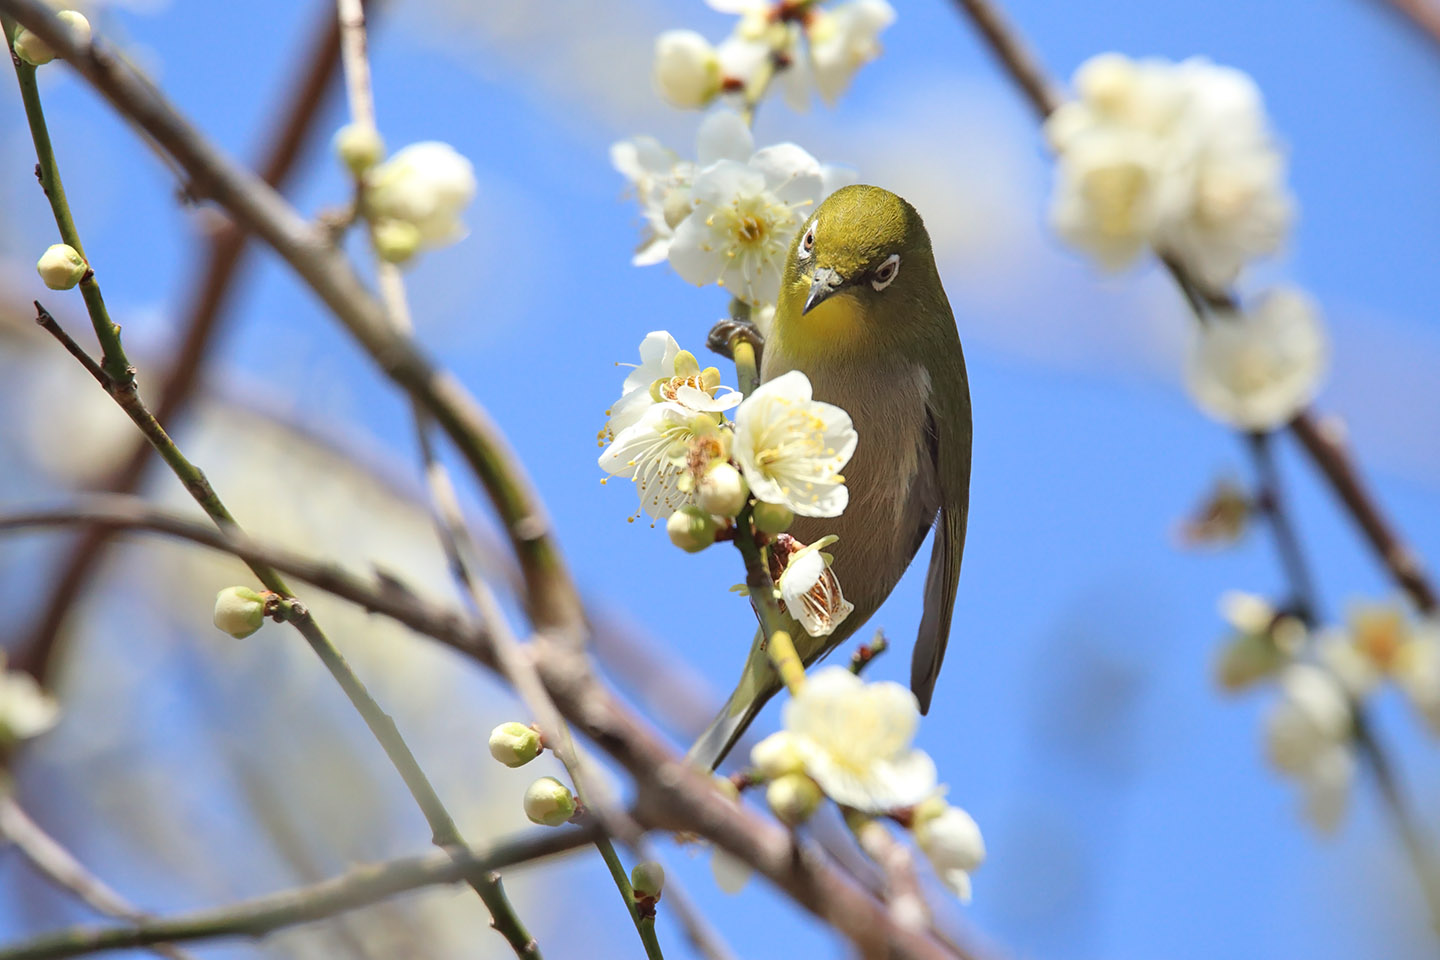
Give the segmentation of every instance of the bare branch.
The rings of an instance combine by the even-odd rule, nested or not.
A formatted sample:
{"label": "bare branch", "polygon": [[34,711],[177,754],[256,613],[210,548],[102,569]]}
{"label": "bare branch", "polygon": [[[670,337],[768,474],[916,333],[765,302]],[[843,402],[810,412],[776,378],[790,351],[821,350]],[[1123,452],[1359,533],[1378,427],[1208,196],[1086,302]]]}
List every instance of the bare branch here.
{"label": "bare branch", "polygon": [[589,843],[600,833],[598,826],[540,830],[488,847],[469,847],[361,866],[322,882],[169,919],[145,920],[121,927],[73,927],[0,949],[0,960],[50,960],[104,951],[148,946],[154,944],[239,936],[258,938],[285,927],[321,920],[424,887],[470,881],[495,870],[559,854]]}

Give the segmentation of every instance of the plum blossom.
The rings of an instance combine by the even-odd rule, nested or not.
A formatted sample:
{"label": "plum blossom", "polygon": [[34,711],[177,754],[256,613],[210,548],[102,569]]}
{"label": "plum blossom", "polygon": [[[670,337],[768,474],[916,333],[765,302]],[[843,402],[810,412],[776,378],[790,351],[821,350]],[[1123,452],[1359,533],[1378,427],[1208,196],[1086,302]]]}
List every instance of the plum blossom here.
{"label": "plum blossom", "polygon": [[1278,611],[1262,597],[1238,591],[1228,591],[1220,597],[1220,611],[1232,628],[1232,634],[1221,650],[1216,666],[1217,679],[1222,689],[1232,692],[1247,688],[1262,680],[1273,676],[1286,666],[1300,650],[1306,639],[1307,632],[1302,622],[1294,616]]}
{"label": "plum blossom", "polygon": [[1347,805],[1350,783],[1354,775],[1355,761],[1351,740],[1353,732],[1353,715],[1347,694],[1333,673],[1312,664],[1298,664],[1288,667],[1280,678],[1281,697],[1266,718],[1265,731],[1267,755],[1275,768],[1297,780],[1303,795],[1305,816],[1320,830],[1329,832],[1337,827]]}
{"label": "plum blossom", "polygon": [[739,393],[728,387],[721,387],[719,369],[713,366],[702,369],[693,354],[682,349],[667,331],[655,331],[646,335],[639,348],[641,363],[633,368],[624,382],[621,396],[607,411],[608,421],[599,436],[602,443],[609,443],[621,432],[638,422],[653,404],[670,401],[696,413],[722,413],[736,407],[743,400]]}
{"label": "plum blossom", "polygon": [[971,900],[971,874],[983,864],[986,854],[985,844],[979,827],[971,815],[963,809],[945,803],[937,794],[916,808],[912,829],[917,845],[930,861],[940,879],[966,904]]}
{"label": "plum blossom", "polygon": [[60,713],[59,705],[37,682],[30,674],[20,671],[4,670],[4,654],[0,652],[0,743],[9,744],[36,736],[50,729],[57,723]]}
{"label": "plum blossom", "polygon": [[1062,106],[1046,121],[1046,133],[1058,159],[1051,217],[1058,234],[1111,269],[1123,268],[1147,248],[1183,263],[1191,277],[1207,291],[1224,290],[1248,260],[1275,252],[1285,239],[1294,206],[1285,187],[1285,161],[1270,132],[1261,94],[1245,73],[1196,58],[1177,63],[1156,59],[1134,60],[1110,52],[1086,61],[1073,78],[1078,98]]}
{"label": "plum blossom", "polygon": [[364,205],[366,215],[377,230],[387,225],[403,225],[414,231],[417,249],[424,249],[447,245],[464,238],[468,231],[459,216],[474,198],[476,186],[473,164],[449,145],[435,140],[406,146],[371,170],[365,180]]}
{"label": "plum blossom", "polygon": [[789,614],[813,637],[829,636],[854,610],[853,604],[845,600],[838,579],[830,567],[830,556],[821,551],[839,538],[827,536],[809,545],[803,545],[787,534],[779,534],[774,541],[772,555],[783,567],[776,581],[776,587]]}
{"label": "plum blossom", "polygon": [[670,30],[659,35],[656,40],[653,76],[656,87],[662,97],[674,106],[681,108],[699,108],[705,106],[720,92],[722,80],[720,60],[714,47],[702,35],[690,30]]}
{"label": "plum blossom", "polygon": [[1263,295],[1252,309],[1237,313],[1220,312],[1209,322],[1197,325],[1188,364],[1187,385],[1194,401],[1204,412],[1224,423],[1251,431],[1269,431],[1288,423],[1316,397],[1327,364],[1328,346],[1315,303],[1301,291],[1279,287]]}
{"label": "plum blossom", "polygon": [[810,380],[801,371],[790,371],[760,386],[738,408],[735,415],[734,456],[757,500],[784,506],[804,517],[837,517],[848,505],[848,492],[840,472],[849,461],[858,441],[850,416],[838,406],[813,400]]}
{"label": "plum blossom", "polygon": [[599,457],[599,466],[611,475],[632,479],[640,496],[641,511],[656,519],[669,518],[676,510],[694,503],[698,482],[711,464],[728,460],[731,442],[730,431],[722,426],[715,414],[697,413],[678,403],[663,402],[650,405],[639,421],[621,431]]}
{"label": "plum blossom", "polygon": [[918,703],[909,689],[890,681],[868,683],[838,665],[817,671],[783,707],[784,727],[794,737],[792,744],[803,758],[804,770],[834,802],[867,813],[880,813],[915,805],[935,791],[937,769],[929,756],[911,745],[920,719]]}
{"label": "plum blossom", "polygon": [[682,161],[676,153],[649,136],[640,136],[613,144],[610,151],[612,165],[630,181],[640,205],[646,228],[631,262],[638,267],[664,262],[676,227],[691,211],[690,190],[697,169],[694,163]]}
{"label": "plum blossom", "polygon": [[1364,699],[1388,678],[1406,696],[1434,734],[1440,735],[1440,626],[1429,620],[1411,623],[1397,604],[1365,604],[1352,609],[1345,627],[1325,634],[1320,643],[1320,659],[1339,680],[1353,699]]}

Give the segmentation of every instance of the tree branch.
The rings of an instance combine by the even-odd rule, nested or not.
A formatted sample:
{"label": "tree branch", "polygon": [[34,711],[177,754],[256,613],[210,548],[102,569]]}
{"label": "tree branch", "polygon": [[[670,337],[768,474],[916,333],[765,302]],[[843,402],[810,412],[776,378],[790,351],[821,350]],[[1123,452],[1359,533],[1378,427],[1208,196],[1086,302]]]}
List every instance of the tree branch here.
{"label": "tree branch", "polygon": [[[196,395],[207,370],[215,338],[227,318],[235,280],[245,259],[248,235],[234,223],[228,220],[211,234],[198,279],[188,297],[184,333],[158,392],[153,414],[161,424],[173,424]],[[295,60],[300,66],[296,77],[281,84],[283,101],[274,112],[283,116],[258,168],[263,181],[282,191],[290,181],[301,156],[315,141],[319,118],[334,85],[340,60],[338,25],[327,9],[304,52]],[[27,671],[48,687],[52,662],[65,621],[105,556],[105,538],[99,530],[84,531],[65,555],[58,572],[49,578],[52,588],[38,608],[41,612],[23,643],[15,645],[10,666]],[[121,465],[100,487],[109,493],[135,492],[155,459],[153,448],[140,437],[120,460]]]}
{"label": "tree branch", "polygon": [[146,920],[122,927],[73,927],[0,949],[0,960],[44,960],[165,943],[239,936],[258,938],[286,927],[321,920],[423,887],[471,881],[498,869],[559,854],[587,844],[600,834],[598,826],[581,826],[572,828],[538,830],[486,848],[469,847],[355,867],[345,873],[313,885],[291,889],[213,909],[167,919]]}
{"label": "tree branch", "polygon": [[[647,830],[687,831],[700,835],[767,877],[790,898],[849,938],[864,954],[900,958],[973,957],[973,953],[948,949],[922,934],[895,926],[884,906],[812,850],[797,845],[789,831],[722,796],[703,773],[696,770],[601,685],[587,669],[572,662],[577,653],[541,660],[541,678],[565,718],[626,769],[636,784],[636,803],[631,815]],[[375,585],[332,565],[253,541],[236,531],[223,531],[152,508],[131,497],[92,497],[73,507],[0,515],[0,533],[25,529],[99,524],[115,530],[145,530],[187,540],[251,561],[262,562],[456,649],[493,670],[498,670],[492,639],[482,628],[457,612],[423,599],[391,579]]]}

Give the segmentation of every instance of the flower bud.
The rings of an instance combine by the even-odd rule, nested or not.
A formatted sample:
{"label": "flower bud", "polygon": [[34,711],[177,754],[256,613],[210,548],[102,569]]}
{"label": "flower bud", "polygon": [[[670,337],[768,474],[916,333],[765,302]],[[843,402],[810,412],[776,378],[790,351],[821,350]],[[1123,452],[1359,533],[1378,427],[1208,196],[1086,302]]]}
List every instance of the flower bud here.
{"label": "flower bud", "polygon": [[766,790],[767,803],[778,818],[787,825],[795,826],[807,820],[818,808],[824,795],[814,780],[801,773],[790,773],[771,781]]}
{"label": "flower bud", "polygon": [[[57,52],[38,36],[23,27],[18,27],[14,36],[13,44],[16,55],[25,62],[35,66],[46,64],[56,58]],[[76,10],[62,10],[55,15],[70,29],[73,41],[78,45],[88,45],[92,38],[92,29],[86,17]]]}
{"label": "flower bud", "polygon": [[64,243],[51,245],[37,262],[37,272],[47,287],[54,290],[68,290],[77,285],[89,270],[84,258],[72,247]]}
{"label": "flower bud", "polygon": [[334,138],[334,147],[341,160],[350,171],[357,176],[364,173],[383,159],[385,151],[385,146],[383,140],[373,124],[352,122],[340,128]]}
{"label": "flower bud", "polygon": [[543,748],[539,734],[532,728],[524,724],[512,721],[496,726],[489,737],[489,750],[494,759],[509,767],[520,767],[534,759],[541,753]]}
{"label": "flower bud", "polygon": [[700,108],[708,104],[721,90],[721,72],[719,59],[714,48],[703,36],[691,30],[671,30],[660,34],[655,43],[654,83],[661,96],[673,106],[684,109]]}
{"label": "flower bud", "polygon": [[700,507],[688,506],[673,513],[667,521],[667,532],[675,545],[688,552],[694,553],[702,550],[714,543],[717,526],[712,517]]}
{"label": "flower bud", "polygon": [[752,516],[755,528],[760,532],[772,535],[784,532],[790,525],[794,518],[793,512],[784,505],[767,503],[762,501],[756,503]]}
{"label": "flower bud", "polygon": [[265,601],[261,595],[243,586],[233,586],[221,590],[217,595],[213,618],[215,627],[235,638],[242,639],[255,633],[263,624]]}
{"label": "flower bud", "polygon": [[750,759],[756,773],[765,780],[774,780],[787,775],[802,772],[804,768],[804,758],[799,749],[795,735],[787,731],[780,731],[765,738],[752,748]]}
{"label": "flower bud", "polygon": [[419,250],[422,238],[419,228],[407,221],[397,220],[382,220],[373,224],[371,232],[372,243],[378,256],[387,262],[399,264],[408,260]]}
{"label": "flower bud", "polygon": [[559,826],[569,821],[576,811],[577,805],[574,797],[569,788],[554,777],[543,777],[535,781],[528,787],[524,796],[523,805],[526,816],[534,823],[547,826]]}
{"label": "flower bud", "polygon": [[748,498],[748,485],[740,471],[726,461],[714,464],[700,481],[698,492],[698,503],[701,509],[712,515],[730,518],[736,516],[743,508]]}
{"label": "flower bud", "polygon": [[654,861],[644,861],[637,864],[632,869],[630,879],[635,898],[639,899],[658,900],[661,895],[665,878],[665,873],[662,865]]}

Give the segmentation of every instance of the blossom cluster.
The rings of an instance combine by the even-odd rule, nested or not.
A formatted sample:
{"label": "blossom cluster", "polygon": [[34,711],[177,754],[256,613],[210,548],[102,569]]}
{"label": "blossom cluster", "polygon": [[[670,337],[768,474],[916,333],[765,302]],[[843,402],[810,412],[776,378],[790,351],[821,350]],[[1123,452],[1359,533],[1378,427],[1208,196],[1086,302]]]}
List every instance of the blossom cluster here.
{"label": "blossom cluster", "polygon": [[1276,609],[1258,596],[1233,592],[1222,598],[1222,611],[1234,630],[1217,659],[1217,679],[1226,690],[1241,690],[1272,679],[1280,691],[1265,720],[1265,751],[1275,769],[1295,780],[1302,792],[1305,816],[1321,830],[1334,830],[1344,815],[1355,766],[1356,710],[1388,681],[1406,697],[1434,736],[1440,736],[1440,624],[1430,621],[1410,622],[1395,605],[1365,605],[1354,608],[1346,625],[1310,634],[1296,616]]}
{"label": "blossom cluster", "polygon": [[645,221],[645,231],[632,263],[644,266],[667,260],[682,278],[697,285],[717,284],[753,307],[772,305],[777,300],[784,259],[794,237],[812,207],[855,177],[847,168],[820,164],[810,153],[790,142],[756,149],[750,127],[740,115],[723,109],[705,118],[696,137],[695,161],[685,160],[650,136],[642,136],[617,143],[611,148],[612,164],[631,182]]}
{"label": "blossom cluster", "polygon": [[766,800],[780,818],[793,826],[811,817],[824,796],[856,815],[889,816],[908,826],[939,876],[963,901],[970,899],[970,874],[984,862],[985,850],[980,830],[968,812],[945,802],[933,759],[912,745],[920,717],[915,695],[901,685],[887,681],[868,683],[843,667],[830,667],[817,671],[783,708],[784,728],[753,747],[747,780],[766,784]]}
{"label": "blossom cluster", "polygon": [[1196,403],[1213,418],[1244,430],[1269,430],[1284,425],[1313,400],[1326,366],[1327,350],[1317,308],[1303,293],[1286,288],[1270,291],[1248,309],[1237,309],[1227,291],[1250,260],[1277,252],[1286,236],[1295,207],[1286,187],[1286,161],[1272,134],[1259,90],[1246,73],[1196,58],[1177,63],[1156,59],[1133,60],[1114,52],[1090,58],[1074,75],[1075,99],[1062,105],[1046,120],[1045,131],[1057,159],[1050,218],[1058,235],[1111,270],[1127,266],[1148,250],[1180,269],[1196,300],[1215,319],[1196,330],[1186,379]]}
{"label": "blossom cluster", "polygon": [[837,517],[849,502],[842,471],[859,441],[848,414],[837,406],[815,400],[806,375],[795,370],[764,384],[743,400],[738,392],[721,385],[717,367],[703,368],[667,331],[649,333],[640,346],[641,363],[630,372],[599,436],[606,445],[598,464],[610,475],[632,480],[640,499],[639,513],[665,520],[673,542],[690,552],[706,548],[749,506],[757,531],[777,536],[772,554],[781,598],[792,616],[814,637],[831,634],[851,610],[822,550],[835,539],[830,536],[807,546],[782,535],[792,516]]}
{"label": "blossom cluster", "polygon": [[716,46],[694,30],[673,30],[660,34],[655,43],[654,78],[656,89],[667,102],[679,108],[702,108],[727,93],[753,105],[778,76],[787,101],[796,110],[806,109],[814,91],[832,105],[846,89],[859,68],[880,55],[879,34],[895,20],[895,12],[886,0],[847,0],[827,8],[813,0],[707,0],[712,8],[740,17],[729,37]]}

